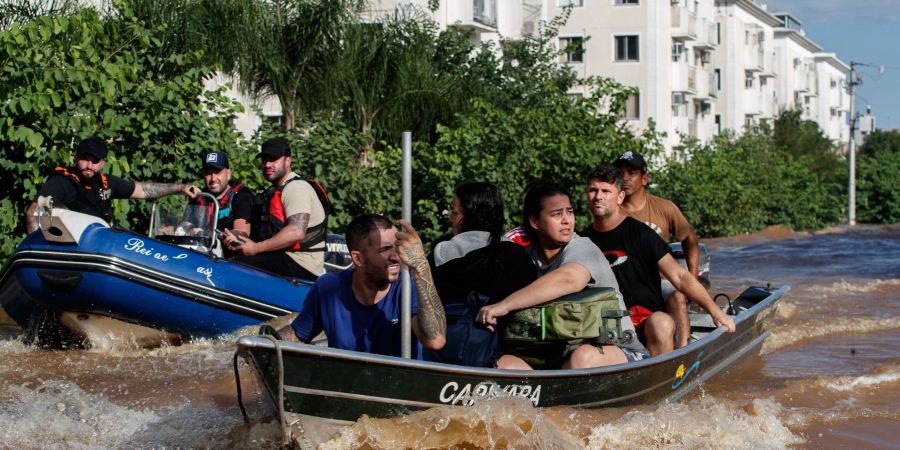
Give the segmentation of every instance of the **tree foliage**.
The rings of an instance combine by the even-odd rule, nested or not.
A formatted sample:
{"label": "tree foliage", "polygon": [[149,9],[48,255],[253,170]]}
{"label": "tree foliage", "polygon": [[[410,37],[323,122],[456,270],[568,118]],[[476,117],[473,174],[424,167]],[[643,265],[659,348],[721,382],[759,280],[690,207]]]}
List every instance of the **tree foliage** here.
{"label": "tree foliage", "polygon": [[[21,237],[23,212],[55,164],[71,164],[73,147],[84,137],[98,136],[112,142],[104,171],[136,180],[171,181],[192,181],[198,178],[201,153],[206,150],[231,148],[238,140],[230,124],[230,116],[240,107],[217,92],[204,91],[203,80],[211,71],[198,65],[198,53],[159,55],[154,50],[159,44],[150,30],[128,14],[113,20],[101,20],[92,9],[84,9],[72,15],[41,16],[22,24],[15,23],[0,33],[0,150],[1,183],[6,196],[1,202],[0,237],[3,243],[2,253],[7,254]],[[122,226],[137,226],[146,215],[147,203],[117,202],[113,219]]]}
{"label": "tree foliage", "polygon": [[684,161],[670,160],[654,179],[659,193],[677,203],[701,236],[724,236],[755,231],[770,225],[783,224],[798,229],[815,229],[837,222],[843,217],[842,198],[845,193],[841,180],[846,166],[833,147],[813,122],[799,120],[799,115],[789,111],[782,114],[771,129],[765,126],[747,131],[739,137],[724,132],[708,144],[692,143],[688,149],[689,158]]}
{"label": "tree foliage", "polygon": [[896,130],[877,131],[868,136],[864,144],[859,151],[857,161],[857,203],[858,207],[857,218],[860,222],[877,223],[895,223],[900,222],[900,186],[897,181],[900,177],[900,131]]}

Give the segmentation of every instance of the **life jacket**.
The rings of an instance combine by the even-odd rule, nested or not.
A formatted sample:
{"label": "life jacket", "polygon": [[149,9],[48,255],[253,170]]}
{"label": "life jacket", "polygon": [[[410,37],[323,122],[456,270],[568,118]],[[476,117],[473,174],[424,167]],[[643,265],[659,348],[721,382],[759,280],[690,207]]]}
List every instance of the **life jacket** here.
{"label": "life jacket", "polygon": [[328,216],[330,212],[331,204],[325,189],[320,183],[311,178],[298,177],[290,178],[286,183],[276,187],[273,187],[266,191],[263,197],[262,206],[259,223],[259,230],[255,240],[259,241],[267,239],[278,233],[285,225],[286,218],[282,198],[282,190],[289,184],[295,181],[304,181],[310,184],[316,194],[325,214],[324,220],[319,224],[307,228],[303,240],[294,244],[288,251],[293,252],[301,251],[308,252],[325,252],[327,247],[312,249],[312,247],[325,241],[327,234],[327,226]]}
{"label": "life jacket", "polygon": [[[221,231],[227,228],[229,229],[233,228],[234,219],[231,208],[234,196],[242,190],[249,191],[242,183],[235,181],[230,181],[226,194],[222,198],[218,199],[219,206],[217,229]],[[204,208],[207,213],[207,224],[212,222],[213,208],[206,206],[211,202],[205,197],[198,196],[194,201],[194,203]]]}
{"label": "life jacket", "polygon": [[[77,193],[74,203],[64,205],[71,210],[99,217],[110,223],[112,217],[111,198],[111,191],[108,180],[105,174],[101,172],[93,179],[86,182],[82,180],[74,170],[62,167],[56,167],[50,176],[62,176],[72,181],[75,185]],[[99,183],[95,182],[99,178]]]}

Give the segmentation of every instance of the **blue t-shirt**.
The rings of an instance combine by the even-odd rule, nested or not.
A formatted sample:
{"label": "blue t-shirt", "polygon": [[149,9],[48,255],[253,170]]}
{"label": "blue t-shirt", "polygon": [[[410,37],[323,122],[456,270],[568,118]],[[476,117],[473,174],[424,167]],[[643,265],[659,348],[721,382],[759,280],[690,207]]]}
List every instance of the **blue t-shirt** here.
{"label": "blue t-shirt", "polygon": [[[309,341],[323,331],[327,335],[329,347],[393,356],[401,356],[401,284],[399,280],[392,283],[386,296],[375,305],[367,306],[360,303],[356,300],[351,287],[352,278],[355,267],[336,273],[327,273],[319,277],[310,291],[297,318],[292,323],[292,327],[297,336],[304,341]],[[411,356],[416,359],[421,359],[422,351],[421,345],[413,334]],[[414,283],[411,279],[412,288],[411,297],[411,314],[413,318],[417,313],[417,295]]]}

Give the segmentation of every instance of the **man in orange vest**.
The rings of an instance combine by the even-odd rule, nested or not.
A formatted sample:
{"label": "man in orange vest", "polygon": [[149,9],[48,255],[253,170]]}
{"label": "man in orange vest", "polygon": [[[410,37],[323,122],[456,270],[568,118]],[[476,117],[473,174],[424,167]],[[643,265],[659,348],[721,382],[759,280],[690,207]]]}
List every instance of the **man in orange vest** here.
{"label": "man in orange vest", "polygon": [[327,196],[321,185],[314,181],[301,177],[291,170],[291,150],[286,140],[276,138],[268,140],[262,144],[260,153],[261,169],[265,178],[273,184],[263,197],[263,210],[259,220],[258,231],[254,231],[255,240],[236,236],[229,230],[225,230],[225,245],[241,255],[236,260],[270,272],[293,278],[315,279],[324,272],[325,239],[327,234]]}
{"label": "man in orange vest", "polygon": [[[200,192],[198,187],[188,184],[145,182],[134,182],[111,175],[102,172],[107,152],[106,141],[96,137],[91,137],[80,142],[77,148],[73,167],[57,167],[38,192],[38,197],[52,197],[56,205],[61,205],[71,210],[98,217],[110,223],[112,216],[111,199],[151,199],[178,193],[182,193],[193,198]],[[27,208],[25,218],[27,231],[31,233],[38,228],[38,219],[35,215],[38,206],[36,200]]]}

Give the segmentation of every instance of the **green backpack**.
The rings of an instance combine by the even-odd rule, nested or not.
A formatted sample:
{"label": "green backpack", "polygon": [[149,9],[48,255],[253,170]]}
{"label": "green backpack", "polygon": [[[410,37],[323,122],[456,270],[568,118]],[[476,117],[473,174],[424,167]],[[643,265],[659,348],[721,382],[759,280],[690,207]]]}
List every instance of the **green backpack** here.
{"label": "green backpack", "polygon": [[534,307],[519,310],[509,314],[500,329],[501,339],[512,344],[535,342],[566,341],[594,339],[598,343],[629,343],[635,335],[629,330],[623,333],[620,320],[632,314],[627,311],[620,310],[615,290],[608,287],[601,288],[589,288]]}

